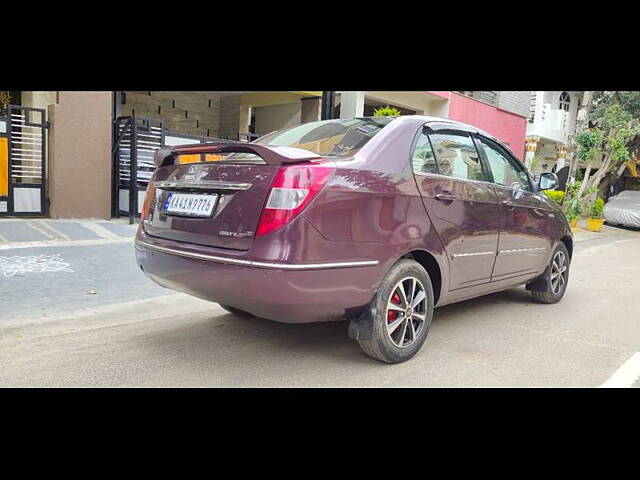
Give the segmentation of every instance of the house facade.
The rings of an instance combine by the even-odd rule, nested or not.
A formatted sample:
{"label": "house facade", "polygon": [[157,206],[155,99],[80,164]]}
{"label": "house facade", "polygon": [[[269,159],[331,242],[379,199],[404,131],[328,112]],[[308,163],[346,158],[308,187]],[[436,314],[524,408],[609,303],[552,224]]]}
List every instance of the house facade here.
{"label": "house facade", "polygon": [[[320,120],[322,108],[322,91],[197,91],[181,92],[159,91],[24,91],[11,93],[11,109],[0,113],[0,215],[102,218],[139,213],[146,182],[153,168],[152,154],[159,146],[202,142],[220,139],[247,141],[276,130]],[[519,159],[525,160],[525,140],[531,92],[468,92],[446,91],[399,92],[383,91],[343,91],[334,93],[333,118],[373,115],[375,108],[388,105],[398,108],[403,114],[421,114],[438,116],[473,124],[495,136],[509,147]]]}
{"label": "house facade", "polygon": [[535,175],[544,172],[559,172],[564,166],[569,165],[574,153],[571,149],[571,137],[575,135],[577,114],[581,100],[582,92],[574,91],[532,91],[530,97],[529,112],[526,133],[526,148],[525,163]]}
{"label": "house facade", "polygon": [[493,135],[510,148],[520,160],[524,160],[527,119],[529,112],[530,91],[500,91],[486,92],[475,91],[471,92],[441,91],[411,92],[363,92],[340,92],[335,101],[340,104],[340,116],[344,118],[372,114],[375,108],[388,105],[398,108],[402,114],[420,114],[438,116],[471,124],[484,130]]}

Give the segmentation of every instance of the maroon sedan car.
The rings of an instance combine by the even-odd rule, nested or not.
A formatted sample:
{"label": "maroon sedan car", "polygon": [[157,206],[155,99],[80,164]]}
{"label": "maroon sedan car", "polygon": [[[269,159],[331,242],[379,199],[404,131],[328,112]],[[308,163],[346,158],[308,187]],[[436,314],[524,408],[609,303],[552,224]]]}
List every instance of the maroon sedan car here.
{"label": "maroon sedan car", "polygon": [[556,186],[555,174],[543,174],[538,185],[511,152],[490,135],[471,126],[439,118],[420,116],[402,116],[319,121],[272,133],[252,143],[230,142],[182,146],[156,152],[157,169],[150,182],[135,243],[138,266],[159,285],[219,303],[233,314],[249,314],[279,322],[298,323],[349,320],[349,333],[367,354],[384,362],[395,363],[410,359],[421,347],[429,331],[433,308],[524,284],[541,303],[555,303],[563,297],[568,279],[573,242],[571,230],[561,210],[540,191]]}

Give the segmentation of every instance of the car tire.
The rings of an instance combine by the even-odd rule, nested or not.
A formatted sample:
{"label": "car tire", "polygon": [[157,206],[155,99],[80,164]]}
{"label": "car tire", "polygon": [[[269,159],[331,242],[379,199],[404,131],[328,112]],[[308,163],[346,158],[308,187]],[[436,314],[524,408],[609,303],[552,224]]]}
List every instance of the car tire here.
{"label": "car tire", "polygon": [[561,242],[555,249],[551,257],[550,263],[544,275],[544,290],[531,290],[533,299],[539,303],[552,304],[559,302],[564,296],[567,286],[569,278],[570,257],[565,245]]}
{"label": "car tire", "polygon": [[[427,271],[418,263],[412,260],[402,260],[393,265],[382,281],[367,313],[372,322],[370,338],[357,340],[364,353],[373,358],[391,364],[407,361],[419,351],[427,337],[432,320],[434,299],[432,283]],[[407,302],[406,297],[412,298]]]}
{"label": "car tire", "polygon": [[240,309],[230,306],[229,305],[219,304],[223,309],[232,314],[238,316],[247,317],[252,316],[251,314]]}

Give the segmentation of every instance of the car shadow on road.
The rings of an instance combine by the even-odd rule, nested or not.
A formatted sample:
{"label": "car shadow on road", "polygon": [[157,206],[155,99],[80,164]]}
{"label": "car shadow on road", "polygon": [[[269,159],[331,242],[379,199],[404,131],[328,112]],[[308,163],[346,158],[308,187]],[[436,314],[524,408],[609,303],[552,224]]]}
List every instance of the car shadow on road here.
{"label": "car shadow on road", "polygon": [[[356,342],[347,337],[348,321],[310,324],[285,324],[249,316],[247,317],[223,314],[212,316],[204,315],[196,319],[185,317],[184,327],[175,327],[175,323],[154,333],[151,339],[146,337],[147,346],[163,356],[167,352],[174,358],[195,366],[215,367],[220,375],[251,374],[267,363],[271,366],[281,364],[285,371],[295,370],[292,361],[301,367],[307,363],[321,361],[328,364],[385,366],[361,353]],[[531,303],[530,294],[521,288],[494,294],[438,308],[434,313],[432,330],[450,322],[467,321],[477,327],[477,322],[492,321],[491,311],[503,304]]]}

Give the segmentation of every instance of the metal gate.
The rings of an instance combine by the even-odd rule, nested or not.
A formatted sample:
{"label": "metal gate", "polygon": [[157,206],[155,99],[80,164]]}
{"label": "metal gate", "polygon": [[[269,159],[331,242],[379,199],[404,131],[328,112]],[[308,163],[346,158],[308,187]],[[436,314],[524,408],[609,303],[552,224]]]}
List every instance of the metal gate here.
{"label": "metal gate", "polygon": [[195,144],[213,141],[223,141],[223,139],[191,135],[172,132],[166,130],[161,120],[131,116],[125,116],[116,118],[114,131],[113,152],[113,196],[112,215],[116,217],[128,216],[131,224],[135,217],[139,217],[142,208],[147,187],[155,168],[153,156],[156,150],[162,147],[186,144]]}
{"label": "metal gate", "polygon": [[6,117],[0,117],[0,215],[39,216],[46,216],[48,209],[48,203],[46,195],[46,130],[48,126],[46,120],[46,113],[44,109],[10,105]]}
{"label": "metal gate", "polygon": [[116,123],[113,153],[114,169],[113,215],[117,217],[122,215],[129,216],[131,220],[140,214],[149,181],[155,169],[153,153],[164,145],[164,128],[161,120],[130,116],[117,118]]}

